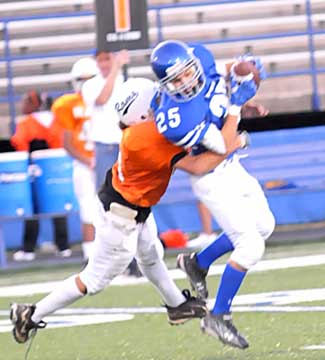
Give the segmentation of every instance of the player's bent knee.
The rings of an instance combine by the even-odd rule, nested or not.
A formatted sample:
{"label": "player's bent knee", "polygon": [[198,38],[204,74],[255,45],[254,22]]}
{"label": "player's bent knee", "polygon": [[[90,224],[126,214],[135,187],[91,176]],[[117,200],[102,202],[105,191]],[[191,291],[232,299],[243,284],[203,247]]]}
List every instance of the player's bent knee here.
{"label": "player's bent knee", "polygon": [[242,267],[246,269],[249,269],[257,263],[263,257],[265,249],[265,245],[264,240],[260,239],[258,240],[260,241],[250,242],[250,246],[240,246],[236,248],[235,249],[231,256],[231,260],[232,260],[237,263]]}
{"label": "player's bent knee", "polygon": [[257,262],[261,260],[264,254],[265,250],[265,244],[263,240],[262,242],[255,243],[254,249],[251,254],[250,259],[250,263],[248,269],[255,265]]}
{"label": "player's bent knee", "polygon": [[109,280],[108,279],[100,278],[92,278],[81,272],[80,277],[82,281],[85,285],[87,289],[87,294],[90,295],[94,295],[100,292],[104,289],[105,289],[108,284],[109,284]]}

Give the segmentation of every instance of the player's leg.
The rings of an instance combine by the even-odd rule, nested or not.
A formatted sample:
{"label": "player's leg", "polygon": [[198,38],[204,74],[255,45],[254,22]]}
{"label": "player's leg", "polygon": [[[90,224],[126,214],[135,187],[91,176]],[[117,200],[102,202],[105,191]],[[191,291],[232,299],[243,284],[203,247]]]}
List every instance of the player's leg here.
{"label": "player's leg", "polygon": [[[215,240],[200,251],[196,253],[188,254],[179,254],[177,260],[177,266],[185,272],[190,282],[192,287],[200,298],[207,298],[208,292],[206,282],[206,278],[210,265],[218,258],[234,249],[233,245],[227,234],[222,232]],[[223,193],[221,186],[223,186],[228,177],[224,176],[225,180],[221,182],[219,178],[223,173],[223,171],[215,171],[217,172],[200,177],[191,177],[193,190],[196,195],[204,204],[215,219],[217,218],[221,207],[216,197]],[[220,187],[221,191],[218,190]]]}
{"label": "player's leg", "polygon": [[196,253],[186,254],[179,254],[177,258],[177,266],[185,272],[191,284],[192,289],[196,291],[198,297],[203,298],[203,299],[208,297],[208,292],[206,282],[206,278],[210,265],[218,258],[234,249],[233,245],[229,238],[225,233],[221,233],[212,243],[208,245],[200,251]]}
{"label": "player's leg", "polygon": [[96,202],[96,195],[95,172],[87,166],[76,160],[73,163],[73,180],[74,190],[79,206],[80,217],[82,225],[82,246],[83,256],[86,261],[88,259],[93,248],[94,232],[93,219],[94,209]]}
{"label": "player's leg", "polygon": [[[221,314],[230,312],[231,303],[239,288],[245,276],[247,270],[256,264],[263,257],[265,246],[264,239],[273,231],[274,225],[274,218],[270,210],[265,197],[257,181],[238,163],[232,167],[232,178],[239,179],[242,189],[239,191],[234,190],[235,198],[230,202],[236,204],[234,208],[227,208],[226,201],[224,201],[223,212],[218,216],[217,220],[224,230],[228,233],[235,248],[231,256],[221,280],[219,289],[214,308],[212,311],[215,314]],[[261,224],[259,228],[256,224]],[[259,220],[262,216],[263,220]]]}
{"label": "player's leg", "polygon": [[37,242],[37,240],[39,232],[39,220],[37,219],[26,219],[24,222],[23,241],[23,245],[22,250],[17,251],[13,255],[13,260],[18,261],[31,261],[35,259],[35,250]]}
{"label": "player's leg", "polygon": [[184,298],[176,285],[169,275],[167,267],[163,260],[164,250],[160,240],[159,239],[157,233],[158,233],[155,221],[153,216],[151,213],[144,224],[140,233],[136,258],[141,271],[155,286],[166,303],[170,306],[176,306],[183,302]]}
{"label": "player's leg", "polygon": [[247,187],[248,197],[250,199],[252,211],[255,215],[254,218],[256,222],[256,226],[258,231],[264,240],[268,239],[274,230],[275,226],[275,219],[264,193],[260,185],[256,179],[251,176],[250,179],[250,186]]}
{"label": "player's leg", "polygon": [[[238,233],[241,229],[243,235],[238,235],[233,238],[235,250],[227,264],[220,283],[214,307],[211,312],[202,322],[202,330],[214,336],[217,336],[223,343],[243,349],[247,348],[248,344],[245,338],[241,335],[233,324],[230,310],[233,299],[237,293],[246,274],[248,269],[255,265],[262,256],[264,252],[264,240],[273,232],[275,221],[263,192],[256,179],[249,175],[244,169],[239,167],[238,172],[238,176],[245,186],[245,194],[241,197],[242,201],[237,202],[236,212],[233,214],[234,218],[242,218],[245,209],[249,217],[245,221],[249,225],[246,229],[239,223],[232,223]],[[224,225],[229,232],[229,226],[224,224]],[[240,204],[244,205],[240,211]],[[253,224],[255,221],[255,229]]]}
{"label": "player's leg", "polygon": [[70,257],[71,255],[71,251],[69,245],[68,236],[68,232],[67,217],[65,216],[54,217],[53,219],[55,242],[58,249],[59,255],[63,257]]}
{"label": "player's leg", "polygon": [[11,319],[14,325],[14,336],[17,341],[21,343],[26,342],[30,336],[31,330],[36,329],[42,324],[42,319],[46,316],[61,308],[65,307],[79,299],[86,294],[93,295],[104,289],[110,282],[113,278],[123,272],[135,254],[138,235],[138,227],[133,220],[109,212],[105,212],[100,204],[98,204],[98,215],[96,221],[96,238],[94,244],[94,250],[85,269],[78,275],[74,275],[62,282],[54,291],[34,305],[17,304],[13,304],[11,308]]}
{"label": "player's leg", "polygon": [[188,291],[181,292],[172,279],[169,273],[166,265],[163,259],[163,247],[158,237],[156,224],[153,216],[151,213],[143,225],[139,237],[137,255],[136,255],[141,272],[148,278],[156,288],[165,302],[170,324],[178,324],[194,317],[203,317],[206,313],[206,309],[205,302],[192,297],[190,295]]}
{"label": "player's leg", "polygon": [[[225,201],[224,199],[229,196],[230,191],[223,192],[225,191],[229,176],[227,175],[228,171],[227,167],[222,166],[219,170],[218,167],[214,172],[198,179],[194,177],[192,179],[192,183],[193,189],[197,196],[205,205],[215,220],[217,219],[222,211],[222,206]],[[209,266],[217,259],[227,253],[233,250],[233,244],[227,233],[222,232],[214,241],[196,254],[198,265],[202,268],[208,270]]]}
{"label": "player's leg", "polygon": [[210,315],[203,321],[203,328],[209,333],[215,334],[222,342],[241,348],[245,348],[249,345],[233,325],[231,319],[230,310],[233,299],[237,293],[246,275],[246,270],[253,266],[262,256],[264,252],[264,240],[256,228],[255,214],[246,191],[250,181],[250,176],[239,164],[235,162],[230,164],[223,173],[219,173],[215,180],[216,186],[205,192],[201,191],[202,196],[201,200],[203,200],[220,226],[228,236],[234,248],[233,252],[222,276],[216,298],[215,304]]}
{"label": "player's leg", "polygon": [[137,214],[137,211],[114,202],[110,204],[110,211],[105,212],[101,204],[99,204],[101,212],[101,217],[94,222],[96,233],[93,252],[93,256],[90,256],[87,266],[80,274],[80,278],[87,288],[87,293],[91,295],[95,294],[103,289],[118,275],[124,272],[130,262],[136,253],[139,231],[142,225],[136,224],[135,218]]}

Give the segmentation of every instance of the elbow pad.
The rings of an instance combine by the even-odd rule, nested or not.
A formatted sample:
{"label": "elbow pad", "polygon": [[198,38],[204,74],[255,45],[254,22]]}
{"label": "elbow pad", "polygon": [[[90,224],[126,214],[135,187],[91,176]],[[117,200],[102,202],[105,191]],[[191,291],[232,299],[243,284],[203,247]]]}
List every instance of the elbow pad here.
{"label": "elbow pad", "polygon": [[217,127],[216,125],[212,124],[210,124],[201,142],[201,144],[205,146],[207,149],[219,154],[223,154],[222,155],[226,154],[226,146],[221,132]]}

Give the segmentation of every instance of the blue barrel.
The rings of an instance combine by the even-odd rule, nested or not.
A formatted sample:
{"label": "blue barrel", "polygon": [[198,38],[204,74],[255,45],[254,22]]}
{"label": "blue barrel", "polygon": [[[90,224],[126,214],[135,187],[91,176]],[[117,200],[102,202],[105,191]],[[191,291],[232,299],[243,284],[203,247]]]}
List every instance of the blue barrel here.
{"label": "blue barrel", "polygon": [[13,216],[32,215],[33,211],[31,185],[28,170],[29,155],[28,152],[10,152],[6,153],[0,153],[0,216]]}
{"label": "blue barrel", "polygon": [[73,189],[72,176],[72,159],[64,149],[48,149],[46,150],[39,150],[31,153],[31,161],[33,168],[34,179],[33,184],[35,210],[39,213],[54,213],[67,212],[77,208],[77,204]]}

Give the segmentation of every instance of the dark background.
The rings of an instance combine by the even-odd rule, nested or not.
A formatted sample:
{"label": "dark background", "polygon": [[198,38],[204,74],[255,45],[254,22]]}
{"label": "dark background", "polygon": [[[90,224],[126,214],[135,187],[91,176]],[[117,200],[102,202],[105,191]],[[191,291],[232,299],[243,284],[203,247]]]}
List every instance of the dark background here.
{"label": "dark background", "polygon": [[264,118],[258,118],[242,119],[239,126],[240,130],[246,130],[249,132],[256,132],[269,130],[273,130],[294,128],[325,125],[325,112],[303,112],[301,113],[294,113],[276,114],[270,115]]}

